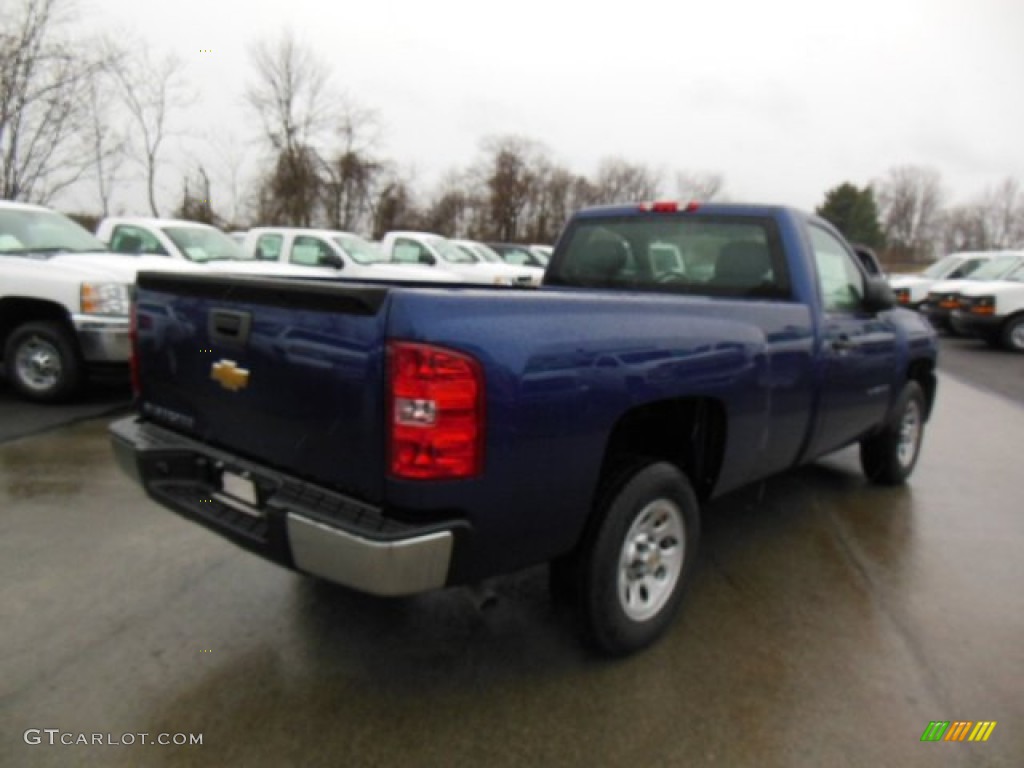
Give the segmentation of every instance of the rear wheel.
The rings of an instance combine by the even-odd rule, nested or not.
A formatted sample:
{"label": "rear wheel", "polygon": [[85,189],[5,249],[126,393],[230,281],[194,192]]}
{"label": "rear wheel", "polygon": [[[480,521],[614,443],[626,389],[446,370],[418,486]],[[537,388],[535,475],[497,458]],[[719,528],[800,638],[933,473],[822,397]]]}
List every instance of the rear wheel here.
{"label": "rear wheel", "polygon": [[1020,315],[1009,319],[1004,326],[1001,335],[1001,341],[1003,346],[1012,351],[1020,353],[1024,353],[1024,315]]}
{"label": "rear wheel", "polygon": [[893,419],[883,431],[862,441],[860,445],[860,457],[863,470],[868,479],[879,484],[896,485],[904,483],[915,467],[923,439],[926,409],[923,392],[918,382],[910,381],[905,384],[895,409]]}
{"label": "rear wheel", "polygon": [[620,470],[606,487],[595,511],[598,516],[577,557],[578,578],[576,599],[587,638],[600,651],[613,655],[624,655],[649,645],[665,631],[679,610],[696,558],[696,549],[699,536],[699,506],[689,481],[678,468],[666,461],[633,462],[625,471]]}
{"label": "rear wheel", "polygon": [[27,398],[42,402],[54,402],[68,398],[78,390],[83,380],[83,369],[75,340],[64,326],[59,323],[42,321],[25,323],[14,330],[8,338],[4,357],[7,376],[14,387]]}

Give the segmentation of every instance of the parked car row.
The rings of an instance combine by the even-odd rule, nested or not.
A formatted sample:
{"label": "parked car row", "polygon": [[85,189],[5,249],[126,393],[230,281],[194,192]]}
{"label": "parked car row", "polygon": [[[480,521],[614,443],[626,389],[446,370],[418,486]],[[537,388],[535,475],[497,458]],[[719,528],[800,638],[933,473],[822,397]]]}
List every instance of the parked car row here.
{"label": "parked car row", "polygon": [[245,232],[233,232],[230,236],[209,225],[179,220],[117,217],[103,220],[96,234],[115,253],[170,256],[209,265],[218,271],[362,279],[493,284],[512,286],[537,286],[544,274],[544,246],[486,245],[469,241],[453,241],[433,233],[404,231],[388,233],[379,245],[352,233],[337,230],[285,227],[258,227]]}
{"label": "parked car row", "polygon": [[398,231],[385,234],[380,246],[388,260],[402,264],[423,265],[457,276],[462,282],[516,286],[538,286],[543,278],[544,270],[540,267],[523,264],[517,266],[500,258],[496,261],[488,258],[483,248],[466,246],[471,241],[463,241],[461,246],[444,237],[429,233],[409,231]]}
{"label": "parked car row", "polygon": [[11,385],[25,397],[42,402],[69,399],[88,378],[109,372],[126,375],[129,350],[129,307],[138,271],[185,271],[314,278],[441,283],[466,283],[526,287],[538,286],[543,278],[544,247],[473,244],[470,250],[436,234],[420,232],[392,232],[379,245],[350,232],[286,227],[261,227],[229,235],[210,225],[186,220],[139,217],[109,217],[100,222],[94,235],[61,214],[40,206],[0,201],[0,364]]}
{"label": "parked car row", "polygon": [[959,252],[948,255],[918,275],[895,275],[889,279],[899,302],[924,313],[936,328],[952,334],[978,337],[990,345],[1024,353],[1024,251]]}

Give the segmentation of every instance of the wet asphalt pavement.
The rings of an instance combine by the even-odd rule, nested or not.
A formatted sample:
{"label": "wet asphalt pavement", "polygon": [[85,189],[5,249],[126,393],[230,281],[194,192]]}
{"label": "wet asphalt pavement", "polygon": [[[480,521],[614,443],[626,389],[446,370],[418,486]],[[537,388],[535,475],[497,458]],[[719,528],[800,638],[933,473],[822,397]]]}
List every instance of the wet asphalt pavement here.
{"label": "wet asphalt pavement", "polygon": [[[148,501],[112,462],[102,418],[0,444],[0,765],[592,766],[661,765],[768,766],[1019,766],[1024,764],[1024,491],[1019,470],[1024,440],[1024,406],[945,374],[918,470],[906,488],[880,489],[864,483],[852,450],[728,497],[705,511],[701,563],[680,619],[663,641],[648,651],[617,663],[594,658],[579,647],[571,620],[548,601],[543,567],[495,582],[497,604],[482,611],[464,589],[387,602],[365,597],[272,566]],[[24,743],[27,728],[83,734],[202,734],[202,746],[71,746]],[[920,743],[922,732],[931,720],[997,720],[988,743]]]}

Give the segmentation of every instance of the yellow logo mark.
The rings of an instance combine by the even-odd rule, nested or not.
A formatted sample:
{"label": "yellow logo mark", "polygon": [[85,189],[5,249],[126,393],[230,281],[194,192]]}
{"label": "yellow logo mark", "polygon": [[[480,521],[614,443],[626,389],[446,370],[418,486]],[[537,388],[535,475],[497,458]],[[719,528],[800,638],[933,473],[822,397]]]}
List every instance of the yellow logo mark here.
{"label": "yellow logo mark", "polygon": [[983,721],[977,723],[969,738],[969,741],[987,741],[991,735],[997,723],[994,721]]}
{"label": "yellow logo mark", "polygon": [[211,371],[211,378],[216,381],[224,388],[235,393],[248,385],[250,373],[247,369],[241,368],[232,360],[223,359],[213,364]]}
{"label": "yellow logo mark", "polygon": [[953,721],[930,721],[920,740],[924,742],[962,742],[966,740],[973,742],[987,742],[998,722],[994,721]]}

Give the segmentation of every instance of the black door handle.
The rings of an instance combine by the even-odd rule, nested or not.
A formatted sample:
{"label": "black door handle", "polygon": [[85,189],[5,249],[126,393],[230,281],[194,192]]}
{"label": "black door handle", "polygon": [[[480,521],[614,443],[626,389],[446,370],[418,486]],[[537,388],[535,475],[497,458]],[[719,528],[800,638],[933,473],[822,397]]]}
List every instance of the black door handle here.
{"label": "black door handle", "polygon": [[214,309],[209,312],[207,330],[211,341],[226,344],[244,345],[248,340],[252,318],[250,313],[221,309]]}
{"label": "black door handle", "polygon": [[831,342],[832,349],[837,352],[848,352],[854,348],[854,344],[850,338],[847,335],[843,334]]}

